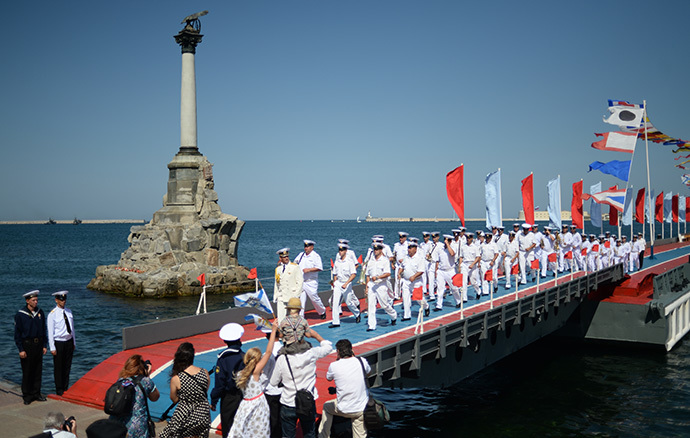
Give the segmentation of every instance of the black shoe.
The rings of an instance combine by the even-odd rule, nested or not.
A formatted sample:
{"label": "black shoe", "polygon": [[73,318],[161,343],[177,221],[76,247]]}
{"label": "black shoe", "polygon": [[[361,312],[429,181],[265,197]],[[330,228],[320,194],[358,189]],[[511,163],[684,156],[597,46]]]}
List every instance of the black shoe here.
{"label": "black shoe", "polygon": [[455,304],[457,305],[454,307],[459,308],[461,307],[461,303],[457,303],[459,304]]}
{"label": "black shoe", "polygon": [[340,324],[331,324],[327,327],[330,328],[335,328],[340,327]]}
{"label": "black shoe", "polygon": [[366,331],[369,332],[373,331],[376,329],[369,328],[368,327]]}
{"label": "black shoe", "polygon": [[433,312],[438,312],[443,310],[440,308],[436,308],[436,306],[433,310],[435,311]]}
{"label": "black shoe", "polygon": [[62,396],[64,392],[65,391],[56,391],[56,393],[58,396]]}
{"label": "black shoe", "polygon": [[393,319],[392,321],[391,319],[391,326],[395,326],[397,323],[397,319]]}
{"label": "black shoe", "polygon": [[356,324],[357,323],[360,323],[361,319],[361,312],[355,319]]}
{"label": "black shoe", "polygon": [[32,402],[33,401],[24,400],[24,405],[30,405]]}
{"label": "black shoe", "polygon": [[427,317],[430,315],[430,308],[428,308],[424,310],[424,316]]}
{"label": "black shoe", "polygon": [[408,321],[412,318],[402,318],[401,321]]}
{"label": "black shoe", "polygon": [[47,401],[47,399],[44,394],[39,394],[39,396],[35,399],[38,401]]}
{"label": "black shoe", "polygon": [[325,320],[326,318],[326,314],[324,311],[324,313],[320,315],[320,319]]}

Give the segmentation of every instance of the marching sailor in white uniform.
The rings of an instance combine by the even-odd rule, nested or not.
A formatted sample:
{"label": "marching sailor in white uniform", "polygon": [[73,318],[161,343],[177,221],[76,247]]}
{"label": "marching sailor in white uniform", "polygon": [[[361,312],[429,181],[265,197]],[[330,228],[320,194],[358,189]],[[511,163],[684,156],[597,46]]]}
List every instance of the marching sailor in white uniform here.
{"label": "marching sailor in white uniform", "polygon": [[302,308],[301,313],[303,317],[307,296],[311,300],[315,310],[321,319],[326,319],[326,310],[318,294],[318,273],[323,270],[322,260],[319,254],[314,251],[315,242],[307,239],[304,242],[304,250],[296,257],[295,261],[299,266],[303,273],[303,278],[302,293],[300,297]]}

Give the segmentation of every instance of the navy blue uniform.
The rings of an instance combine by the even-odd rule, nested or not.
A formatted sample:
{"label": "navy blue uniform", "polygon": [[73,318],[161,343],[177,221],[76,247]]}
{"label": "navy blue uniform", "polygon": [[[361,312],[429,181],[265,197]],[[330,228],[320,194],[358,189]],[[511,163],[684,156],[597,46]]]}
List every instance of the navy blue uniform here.
{"label": "navy blue uniform", "polygon": [[233,375],[244,368],[243,358],[244,354],[239,347],[230,347],[219,354],[215,370],[215,385],[210,395],[211,399],[211,405],[215,407],[220,399],[220,409],[222,436],[226,438],[232,426],[235,414],[243,397],[242,391],[237,388]]}
{"label": "navy blue uniform", "polygon": [[40,308],[32,313],[27,306],[17,312],[14,319],[15,325],[15,343],[19,352],[26,352],[26,358],[20,359],[23,374],[22,379],[22,388],[23,398],[26,403],[41,399],[42,360],[43,360],[44,349],[47,349],[47,327],[44,313]]}

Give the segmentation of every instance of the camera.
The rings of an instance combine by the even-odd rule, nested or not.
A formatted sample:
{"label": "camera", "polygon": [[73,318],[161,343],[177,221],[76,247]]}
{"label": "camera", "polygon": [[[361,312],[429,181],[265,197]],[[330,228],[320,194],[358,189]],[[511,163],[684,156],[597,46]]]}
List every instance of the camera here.
{"label": "camera", "polygon": [[331,386],[329,387],[328,388],[328,393],[332,395],[338,394],[335,386]]}
{"label": "camera", "polygon": [[74,416],[71,416],[65,420],[62,427],[62,430],[70,432],[72,432],[72,425],[73,427],[72,421],[75,421],[76,423],[76,420]]}

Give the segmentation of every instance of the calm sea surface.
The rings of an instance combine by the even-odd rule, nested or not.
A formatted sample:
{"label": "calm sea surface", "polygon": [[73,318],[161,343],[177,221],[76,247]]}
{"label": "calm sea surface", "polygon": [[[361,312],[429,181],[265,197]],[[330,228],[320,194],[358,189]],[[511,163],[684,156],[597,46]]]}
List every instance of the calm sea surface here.
{"label": "calm sea surface", "polygon": [[[687,339],[670,353],[645,350],[586,347],[542,341],[457,385],[443,389],[379,390],[378,394],[392,409],[393,422],[384,435],[399,437],[466,437],[599,436],[642,437],[690,436],[690,343]],[[47,314],[54,306],[50,293],[64,289],[69,290],[68,305],[75,313],[77,345],[72,372],[72,382],[121,348],[121,328],[131,325],[194,314],[198,298],[183,298],[158,300],[124,298],[87,290],[86,285],[100,264],[115,264],[126,247],[130,224],[83,225],[0,225],[0,296],[5,304],[0,319],[5,329],[0,339],[0,378],[20,383],[21,375],[17,351],[13,341],[13,315],[25,303],[21,295],[28,290],[40,289],[39,305]],[[370,223],[315,221],[249,221],[240,238],[239,257],[241,265],[257,268],[267,290],[271,292],[276,249],[286,246],[293,248],[293,257],[300,251],[304,238],[313,239],[326,267],[335,255],[337,238],[347,238],[358,255],[365,251],[373,234],[383,234],[387,243],[392,245],[399,229],[420,237],[422,231],[448,232],[456,223]],[[231,297],[216,295],[208,298],[209,311],[230,307]],[[47,357],[44,362],[44,387],[46,392],[52,392],[52,361]],[[483,228],[483,223],[467,223],[469,230]]]}

